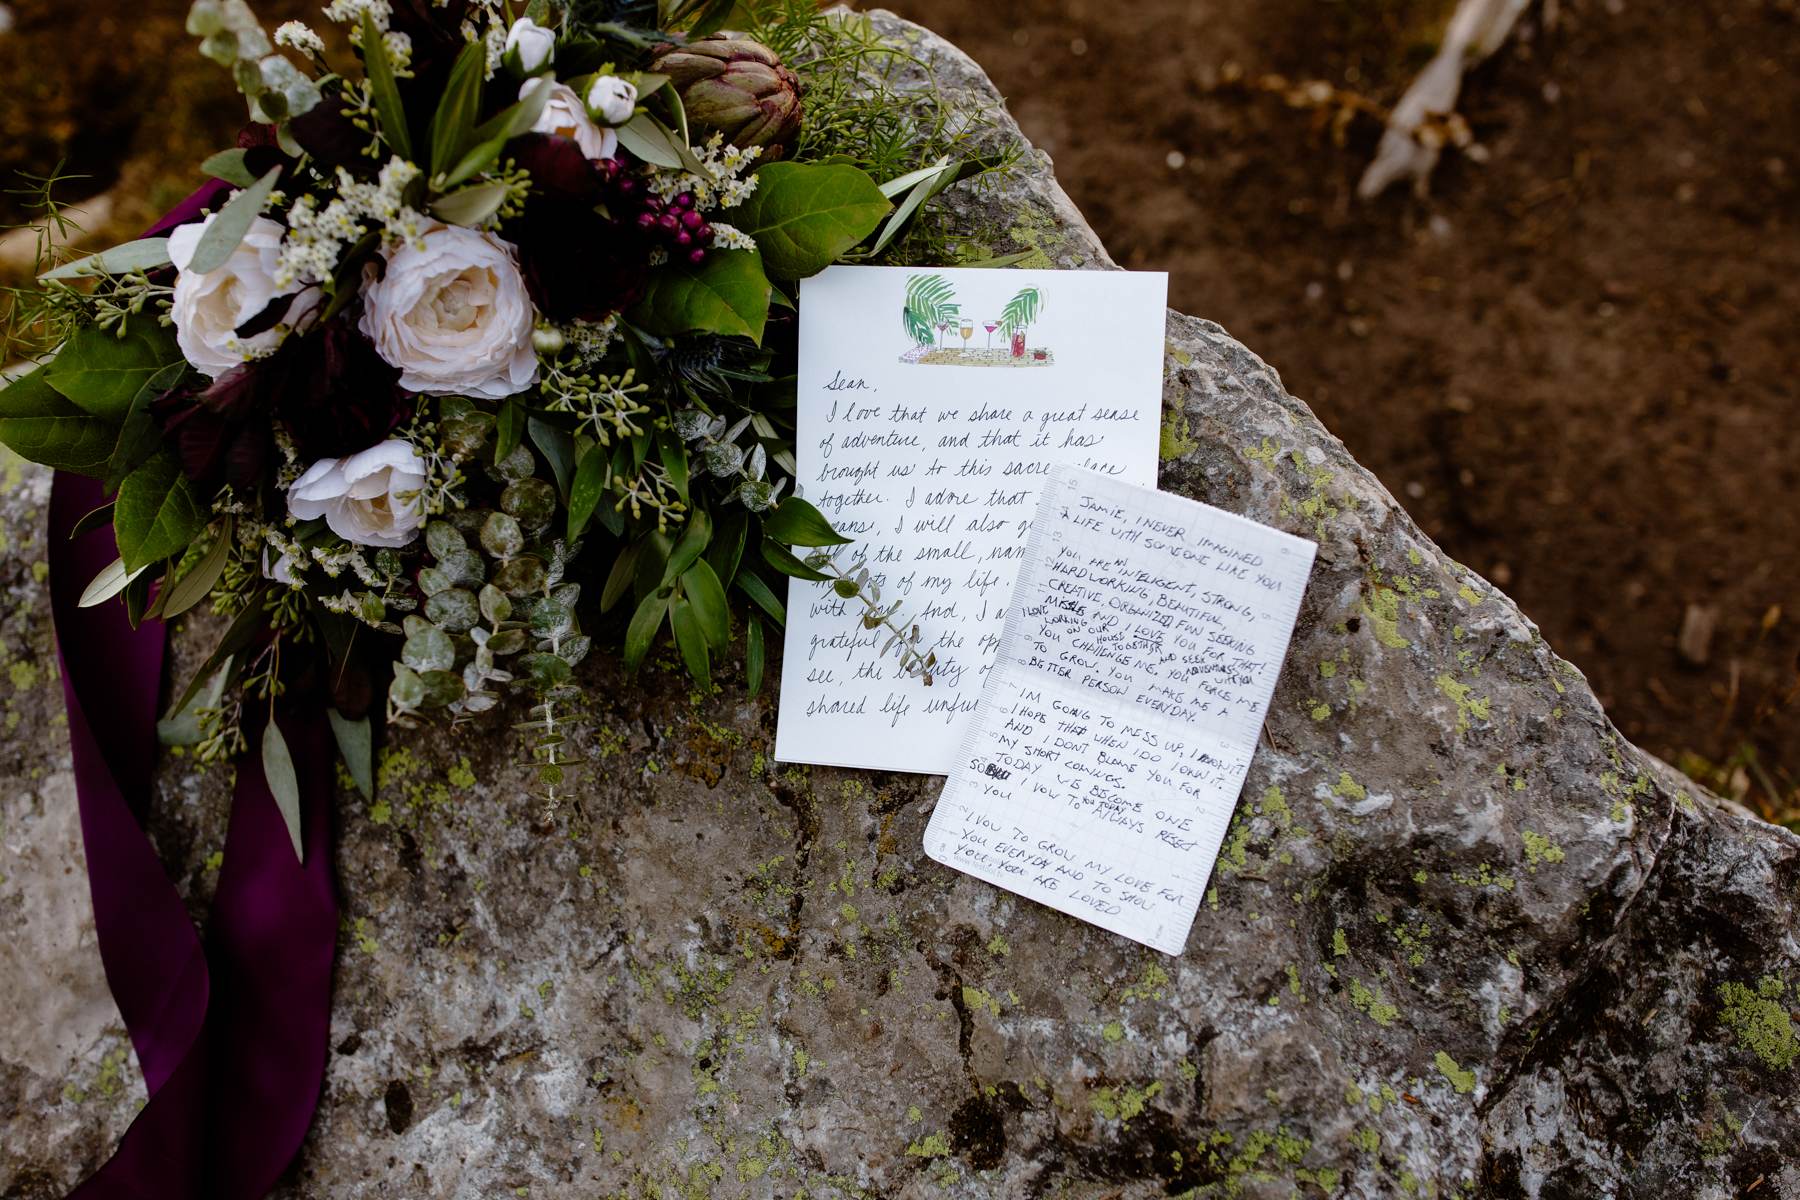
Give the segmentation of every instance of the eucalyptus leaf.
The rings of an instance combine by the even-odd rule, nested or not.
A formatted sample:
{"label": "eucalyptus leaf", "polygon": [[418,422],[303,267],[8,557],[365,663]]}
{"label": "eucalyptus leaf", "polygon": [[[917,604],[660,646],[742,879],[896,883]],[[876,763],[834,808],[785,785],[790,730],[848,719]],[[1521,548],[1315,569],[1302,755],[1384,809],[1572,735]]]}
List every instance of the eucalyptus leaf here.
{"label": "eucalyptus leaf", "polygon": [[291,753],[276,721],[271,718],[265,726],[261,744],[261,760],[265,779],[286,826],[297,860],[304,864],[304,850],[302,837],[299,786]]}
{"label": "eucalyptus leaf", "polygon": [[263,210],[281,175],[283,168],[276,165],[250,186],[237,192],[212,219],[200,237],[186,271],[203,274],[217,269],[226,263]]}
{"label": "eucalyptus leaf", "polygon": [[372,728],[367,716],[352,721],[334,708],[327,708],[327,714],[333,733],[349,774],[359,793],[367,800],[372,800],[374,793],[374,776],[372,758]]}
{"label": "eucalyptus leaf", "polygon": [[156,730],[159,744],[166,746],[190,746],[198,744],[204,736],[199,719],[200,710],[218,707],[228,680],[230,665],[229,659],[211,675],[208,685],[194,693],[182,706],[157,721]]}
{"label": "eucalyptus leaf", "polygon": [[65,280],[98,275],[122,275],[137,271],[148,271],[169,265],[171,261],[166,237],[151,237],[125,243],[67,263],[38,276],[40,281]]}
{"label": "eucalyptus leaf", "polygon": [[620,146],[637,158],[653,165],[670,169],[682,169],[685,163],[674,134],[647,113],[639,112],[615,130]]}
{"label": "eucalyptus leaf", "polygon": [[202,161],[201,170],[210,176],[223,180],[241,188],[248,187],[255,183],[257,177],[249,171],[246,165],[247,150],[235,147],[214,154]]}
{"label": "eucalyptus leaf", "polygon": [[731,212],[732,225],[757,240],[768,274],[786,280],[814,275],[875,231],[892,206],[870,175],[848,163],[816,164],[776,161],[756,171],[757,189]]}

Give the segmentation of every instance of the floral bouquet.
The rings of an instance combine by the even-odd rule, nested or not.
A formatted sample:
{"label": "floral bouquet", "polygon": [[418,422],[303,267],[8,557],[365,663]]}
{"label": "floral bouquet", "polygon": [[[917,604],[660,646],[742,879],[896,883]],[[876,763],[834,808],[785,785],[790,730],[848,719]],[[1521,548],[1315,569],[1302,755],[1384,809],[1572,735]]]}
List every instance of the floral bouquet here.
{"label": "floral bouquet", "polygon": [[[791,488],[795,281],[840,260],[869,260],[927,232],[918,218],[934,194],[997,163],[956,154],[971,132],[884,89],[894,57],[863,19],[793,0],[534,1],[517,17],[499,0],[330,0],[326,36],[296,21],[267,34],[242,0],[195,0],[187,22],[203,53],[231,71],[250,108],[237,144],[200,164],[212,181],[140,239],[48,270],[13,306],[15,339],[43,362],[0,392],[0,439],[29,460],[100,480],[105,498],[71,532],[111,526],[118,557],[89,581],[79,604],[122,603],[134,624],[210,605],[224,632],[161,726],[205,760],[234,757],[258,739],[262,767],[301,850],[292,758],[273,715],[279,704],[325,704],[352,778],[371,788],[371,719],[475,718],[515,691],[531,696],[527,736],[545,798],[554,801],[570,767],[563,728],[581,693],[571,674],[601,638],[634,669],[667,632],[687,673],[709,687],[714,661],[741,642],[750,691],[761,687],[766,629],[783,621],[782,577],[827,581],[854,598],[863,574],[816,550],[848,541]],[[892,610],[863,595],[870,627],[892,623],[903,659],[926,671]]]}

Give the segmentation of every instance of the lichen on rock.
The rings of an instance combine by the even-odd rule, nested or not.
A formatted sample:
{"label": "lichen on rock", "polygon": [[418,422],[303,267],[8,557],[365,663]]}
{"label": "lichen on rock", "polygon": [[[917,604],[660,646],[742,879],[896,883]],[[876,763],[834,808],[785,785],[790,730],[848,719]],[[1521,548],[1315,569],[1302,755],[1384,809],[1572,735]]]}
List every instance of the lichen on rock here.
{"label": "lichen on rock", "polygon": [[[1800,971],[1800,838],[1740,814],[1621,740],[1583,680],[1499,591],[1442,554],[1263,362],[1210,321],[1168,316],[1162,486],[1320,541],[1318,561],[1233,836],[1182,956],[1167,958],[934,864],[919,848],[937,780],[772,763],[774,702],[747,699],[735,675],[709,696],[655,665],[634,681],[596,655],[578,740],[589,767],[578,799],[547,829],[503,739],[437,728],[388,747],[374,807],[341,793],[337,863],[344,914],[327,1078],[317,1121],[282,1196],[963,1196],[1670,1196],[1799,1195],[1800,1084],[1791,1014]],[[0,499],[8,659],[38,664],[1,727],[0,930],[33,1002],[0,1012],[0,1100],[23,1117],[0,1129],[0,1195],[58,1197],[102,1161],[143,1097],[134,1064],[105,1074],[122,1045],[92,945],[63,911],[82,894],[41,574],[44,478],[29,470]],[[1038,152],[1001,188],[949,192],[953,224],[994,253],[1030,248],[1064,268],[1111,265]],[[198,912],[215,879],[229,780],[171,755],[160,770],[154,838]],[[973,62],[927,32],[878,14],[956,104],[1000,112],[1000,98]],[[177,672],[192,666],[201,639],[176,636]]]}

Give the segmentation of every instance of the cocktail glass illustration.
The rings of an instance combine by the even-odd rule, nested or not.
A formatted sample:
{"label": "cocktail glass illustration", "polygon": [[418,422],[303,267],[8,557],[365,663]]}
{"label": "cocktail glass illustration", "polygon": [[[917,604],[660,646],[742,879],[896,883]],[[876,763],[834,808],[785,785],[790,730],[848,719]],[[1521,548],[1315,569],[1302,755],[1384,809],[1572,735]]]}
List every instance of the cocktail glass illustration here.
{"label": "cocktail glass illustration", "polygon": [[992,334],[998,327],[999,321],[991,319],[984,322],[984,328],[987,334],[987,350],[991,352],[992,348]]}
{"label": "cocktail glass illustration", "polygon": [[960,324],[960,334],[964,342],[964,350],[966,355],[968,344],[974,329],[974,324],[972,319],[964,318]]}
{"label": "cocktail glass illustration", "polygon": [[939,348],[943,349],[944,335],[952,328],[952,324],[948,321],[940,321],[937,326],[940,335],[939,344]]}

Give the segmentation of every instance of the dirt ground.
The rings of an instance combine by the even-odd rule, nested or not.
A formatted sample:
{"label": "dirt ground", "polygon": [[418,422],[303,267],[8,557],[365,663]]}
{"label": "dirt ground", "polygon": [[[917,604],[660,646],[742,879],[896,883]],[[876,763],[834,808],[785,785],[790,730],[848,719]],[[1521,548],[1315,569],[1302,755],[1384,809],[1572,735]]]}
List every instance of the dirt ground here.
{"label": "dirt ground", "polygon": [[[1391,104],[1431,52],[1453,0],[1019,0],[1002,5],[891,0],[891,6],[953,38],[989,69],[1031,137],[1055,156],[1060,178],[1123,264],[1171,271],[1175,306],[1217,320],[1264,356],[1450,552],[1502,585],[1588,675],[1627,736],[1771,816],[1800,824],[1800,404],[1800,76],[1800,0],[1538,0],[1512,44],[1470,78],[1461,103],[1487,161],[1448,155],[1424,201],[1398,192],[1366,205],[1352,191],[1380,130],[1374,117],[1354,115],[1335,137],[1335,104],[1290,103],[1284,85],[1319,80],[1378,105]],[[0,191],[57,164],[92,177],[71,190],[116,197],[110,225],[128,234],[187,190],[187,164],[228,143],[243,110],[221,71],[198,57],[181,27],[188,0],[10,0],[17,28],[0,36]],[[1684,623],[1712,614],[1716,630],[1691,663],[1676,646]],[[315,14],[319,0],[258,0],[264,23]],[[25,198],[0,194],[0,222],[19,220]]]}
{"label": "dirt ground", "polygon": [[[1433,51],[1450,0],[1038,0],[995,7],[940,0],[895,0],[890,6],[952,38],[988,68],[1029,136],[1053,155],[1061,181],[1122,264],[1170,271],[1174,306],[1218,321],[1269,361],[1444,547],[1512,593],[1557,649],[1585,671],[1629,738],[1775,818],[1800,822],[1800,384],[1800,6],[1792,0],[1573,0],[1535,5],[1511,44],[1470,78],[1461,103],[1487,161],[1447,155],[1423,201],[1401,191],[1361,204],[1353,190],[1381,129],[1376,117],[1355,116],[1336,143],[1333,105],[1290,104],[1280,83],[1320,80],[1387,107]],[[1717,623],[1696,664],[1677,650],[1684,621],[1706,619]]]}

